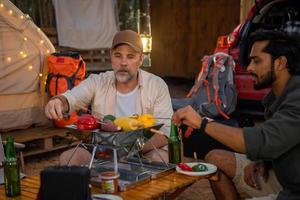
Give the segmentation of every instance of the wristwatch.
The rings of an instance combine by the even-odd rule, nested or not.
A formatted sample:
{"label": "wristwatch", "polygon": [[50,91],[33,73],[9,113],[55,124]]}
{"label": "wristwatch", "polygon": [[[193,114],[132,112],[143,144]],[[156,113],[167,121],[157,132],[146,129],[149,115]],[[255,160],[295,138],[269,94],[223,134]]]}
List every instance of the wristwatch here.
{"label": "wristwatch", "polygon": [[207,125],[208,122],[212,122],[213,120],[213,119],[206,117],[202,117],[202,121],[201,122],[199,131],[202,133],[205,133],[205,129]]}

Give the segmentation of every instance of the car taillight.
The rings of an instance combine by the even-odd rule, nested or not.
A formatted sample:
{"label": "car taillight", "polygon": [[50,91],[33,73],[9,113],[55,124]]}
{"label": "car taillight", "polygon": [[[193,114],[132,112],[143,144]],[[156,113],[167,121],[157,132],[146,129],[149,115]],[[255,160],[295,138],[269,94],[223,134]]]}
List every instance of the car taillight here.
{"label": "car taillight", "polygon": [[219,36],[217,40],[217,44],[215,49],[215,53],[218,52],[222,52],[229,53],[229,49],[237,44],[238,40],[238,36],[241,28],[242,27],[242,23],[241,22],[233,31],[233,32],[228,35],[224,36]]}
{"label": "car taillight", "polygon": [[229,48],[233,46],[237,43],[237,37],[238,33],[234,32],[233,32],[227,36],[219,36],[217,40],[217,49],[222,49]]}
{"label": "car taillight", "polygon": [[229,48],[230,47],[228,41],[228,36],[219,36],[217,40],[217,48],[220,49]]}
{"label": "car taillight", "polygon": [[228,44],[230,47],[236,44],[237,40],[237,35],[235,35],[233,33],[229,34],[228,38],[227,36]]}

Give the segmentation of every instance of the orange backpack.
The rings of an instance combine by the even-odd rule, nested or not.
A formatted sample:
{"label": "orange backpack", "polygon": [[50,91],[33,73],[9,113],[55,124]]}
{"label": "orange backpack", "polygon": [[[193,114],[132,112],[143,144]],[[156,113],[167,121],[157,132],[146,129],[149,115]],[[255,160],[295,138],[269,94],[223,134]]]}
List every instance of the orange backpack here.
{"label": "orange backpack", "polygon": [[[79,53],[73,52],[55,52],[48,56],[47,62],[48,66],[48,74],[47,78],[46,89],[50,97],[54,97],[52,96],[58,95],[72,88],[80,83],[84,79],[86,70],[86,65]],[[59,127],[63,127],[70,124],[77,122],[77,112],[72,112],[69,119],[56,120],[54,122],[55,126]]]}

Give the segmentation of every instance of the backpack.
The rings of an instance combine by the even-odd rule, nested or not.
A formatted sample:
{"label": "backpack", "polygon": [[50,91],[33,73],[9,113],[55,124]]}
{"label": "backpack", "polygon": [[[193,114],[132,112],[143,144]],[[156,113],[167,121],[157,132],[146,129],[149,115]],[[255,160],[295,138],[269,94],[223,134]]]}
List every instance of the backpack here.
{"label": "backpack", "polygon": [[235,110],[237,102],[237,94],[233,78],[233,72],[235,67],[235,63],[230,55],[220,52],[209,56],[204,56],[202,60],[202,64],[201,69],[199,73],[196,78],[194,86],[191,89],[186,98],[180,99],[172,99],[172,105],[174,110],[190,105],[201,115],[213,118],[222,117],[229,120],[229,115]]}
{"label": "backpack", "polygon": [[[72,88],[80,83],[84,79],[86,71],[86,65],[79,53],[73,52],[55,52],[48,56],[47,60],[48,70],[48,74],[46,84],[46,90],[50,98],[54,96],[58,95]],[[58,127],[63,127],[75,123],[77,120],[77,113],[73,112],[68,119],[54,120],[54,124]]]}

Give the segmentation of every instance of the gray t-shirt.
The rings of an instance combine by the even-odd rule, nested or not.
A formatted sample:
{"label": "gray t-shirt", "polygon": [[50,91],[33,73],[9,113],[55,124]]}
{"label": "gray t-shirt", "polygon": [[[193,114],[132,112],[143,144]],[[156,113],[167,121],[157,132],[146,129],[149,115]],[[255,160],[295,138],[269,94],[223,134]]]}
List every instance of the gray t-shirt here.
{"label": "gray t-shirt", "polygon": [[278,199],[287,192],[292,193],[300,198],[300,122],[300,76],[293,76],[289,81],[283,93],[280,97],[276,97],[272,92],[264,100],[266,110],[265,111],[265,115],[267,119],[265,122],[258,126],[252,127],[244,127],[244,136],[246,148],[246,153],[249,159],[254,160],[258,160],[271,161],[274,170],[278,180],[283,187],[283,191],[279,195]]}

